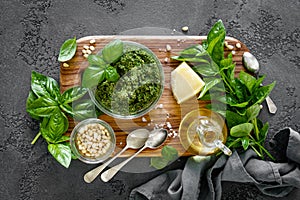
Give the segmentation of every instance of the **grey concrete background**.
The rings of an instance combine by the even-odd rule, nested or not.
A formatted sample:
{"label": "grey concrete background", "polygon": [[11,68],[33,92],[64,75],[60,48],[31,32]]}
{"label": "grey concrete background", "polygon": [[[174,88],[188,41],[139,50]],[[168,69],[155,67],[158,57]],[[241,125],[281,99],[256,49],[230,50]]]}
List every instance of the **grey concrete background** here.
{"label": "grey concrete background", "polygon": [[[233,36],[245,43],[251,51],[259,60],[262,66],[262,73],[267,75],[266,83],[276,80],[277,84],[271,95],[278,107],[277,115],[271,115],[264,109],[261,116],[263,120],[270,122],[269,138],[282,127],[289,126],[300,132],[299,92],[300,78],[299,74],[300,60],[300,36],[299,17],[300,0],[283,1],[241,0],[226,1],[216,0],[212,1],[198,0],[183,1],[179,0],[136,0],[71,0],[67,1],[59,0],[0,0],[0,7],[0,89],[1,93],[0,108],[0,199],[93,199],[127,199],[131,189],[162,172],[157,171],[152,173],[142,174],[119,173],[110,183],[103,183],[98,179],[92,184],[84,184],[82,177],[84,172],[93,167],[74,160],[69,169],[65,169],[61,166],[47,153],[46,144],[41,139],[33,146],[29,145],[38,130],[38,124],[27,115],[25,109],[25,103],[30,87],[30,72],[34,70],[59,80],[59,65],[57,58],[60,46],[64,40],[74,36],[78,38],[89,35],[98,35],[117,34],[129,29],[147,26],[175,29],[180,31],[181,27],[187,25],[189,29],[188,35],[205,35],[214,22],[218,19],[222,19],[226,27],[229,36]],[[246,184],[224,183],[222,199],[274,199],[261,194],[254,186]],[[300,189],[293,191],[289,196],[281,199],[300,199]],[[185,159],[183,158],[167,168],[183,167]]]}

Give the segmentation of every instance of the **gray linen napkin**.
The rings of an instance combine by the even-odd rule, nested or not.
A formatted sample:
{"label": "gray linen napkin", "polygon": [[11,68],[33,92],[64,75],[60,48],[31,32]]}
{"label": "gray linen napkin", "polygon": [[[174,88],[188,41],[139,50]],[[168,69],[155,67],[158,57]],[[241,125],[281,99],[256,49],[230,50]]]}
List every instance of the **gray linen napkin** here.
{"label": "gray linen napkin", "polygon": [[276,197],[282,197],[288,194],[295,187],[300,189],[300,134],[289,128],[285,128],[274,135],[270,143],[277,155],[283,155],[280,159],[282,162],[275,163],[275,162],[260,160],[253,150],[249,150],[241,154],[234,151],[232,156],[228,157],[224,155],[217,159],[213,156],[194,156],[189,158],[183,170],[175,170],[169,171],[132,190],[129,199],[133,200],[150,199],[150,200],[171,199],[194,200],[199,199],[210,200],[221,199],[222,191],[221,182],[226,181],[246,183],[253,183],[263,194]]}

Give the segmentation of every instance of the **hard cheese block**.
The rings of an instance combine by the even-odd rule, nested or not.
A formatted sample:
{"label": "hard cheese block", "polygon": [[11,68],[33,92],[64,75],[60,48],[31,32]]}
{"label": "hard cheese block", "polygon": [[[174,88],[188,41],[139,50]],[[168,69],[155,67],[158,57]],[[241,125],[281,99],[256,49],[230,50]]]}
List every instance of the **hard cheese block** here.
{"label": "hard cheese block", "polygon": [[186,62],[182,62],[176,69],[171,72],[171,85],[173,94],[178,104],[180,104],[189,99],[193,97],[200,92],[203,87],[205,84],[202,79],[198,76]]}

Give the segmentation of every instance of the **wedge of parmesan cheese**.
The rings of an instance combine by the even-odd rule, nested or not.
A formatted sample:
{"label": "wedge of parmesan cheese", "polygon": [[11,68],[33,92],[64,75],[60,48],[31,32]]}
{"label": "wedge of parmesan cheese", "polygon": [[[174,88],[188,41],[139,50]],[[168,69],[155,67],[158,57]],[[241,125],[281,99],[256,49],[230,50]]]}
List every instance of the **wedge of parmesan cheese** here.
{"label": "wedge of parmesan cheese", "polygon": [[171,72],[171,84],[173,95],[177,101],[178,105],[189,99],[193,97],[195,97],[195,95],[199,93],[205,84],[203,80],[198,76],[196,72],[194,72],[192,68],[185,62],[182,62],[176,69]]}

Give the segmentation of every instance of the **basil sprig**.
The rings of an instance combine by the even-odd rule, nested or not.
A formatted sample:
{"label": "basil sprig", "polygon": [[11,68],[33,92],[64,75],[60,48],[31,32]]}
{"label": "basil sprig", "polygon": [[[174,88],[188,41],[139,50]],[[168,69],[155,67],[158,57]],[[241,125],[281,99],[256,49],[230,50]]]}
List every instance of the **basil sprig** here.
{"label": "basil sprig", "polygon": [[32,142],[33,145],[40,136],[41,136],[45,139],[48,144],[48,149],[52,156],[62,165],[67,168],[69,167],[71,161],[72,153],[70,147],[68,143],[69,137],[63,134],[67,131],[69,125],[67,116],[66,116],[65,112],[73,117],[79,115],[83,115],[85,107],[74,111],[72,109],[72,103],[82,97],[87,93],[86,89],[78,86],[71,88],[67,90],[61,95],[58,84],[53,78],[45,76],[34,71],[33,70],[31,77],[31,90],[29,93],[26,104],[26,111],[35,119],[40,120],[40,131]]}
{"label": "basil sprig", "polygon": [[230,134],[227,140],[227,146],[236,148],[241,147],[246,151],[250,146],[262,159],[266,153],[270,158],[275,159],[263,146],[268,131],[269,123],[263,124],[258,118],[260,110],[260,105],[270,93],[275,86],[275,82],[265,86],[260,86],[265,77],[265,75],[257,79],[247,73],[242,71],[237,78],[234,76],[235,64],[232,58],[232,54],[229,54],[227,58],[224,57],[224,44],[226,32],[225,28],[221,20],[214,24],[209,32],[206,40],[200,45],[189,47],[181,52],[179,56],[174,56],[172,59],[189,62],[193,67],[194,71],[204,78],[205,85],[197,99],[204,100],[210,100],[214,102],[214,105],[210,104],[207,107],[219,113],[225,117],[227,125],[230,130]]}
{"label": "basil sprig", "polygon": [[114,40],[106,45],[103,49],[101,55],[89,55],[88,58],[89,66],[85,70],[82,77],[82,87],[87,88],[91,88],[97,85],[101,82],[105,80],[109,81],[114,82],[118,81],[120,77],[116,69],[109,64],[111,64],[118,60],[123,54],[123,43],[121,40],[117,39],[118,40]]}
{"label": "basil sprig", "polygon": [[75,36],[74,38],[66,40],[62,45],[60,49],[59,55],[58,57],[58,61],[63,62],[67,61],[71,59],[72,59],[76,52],[77,47],[76,38]]}

